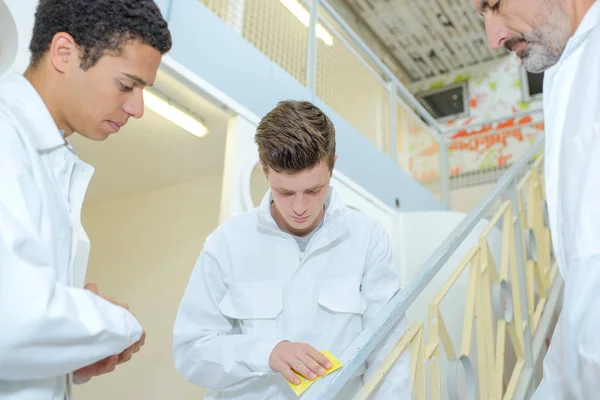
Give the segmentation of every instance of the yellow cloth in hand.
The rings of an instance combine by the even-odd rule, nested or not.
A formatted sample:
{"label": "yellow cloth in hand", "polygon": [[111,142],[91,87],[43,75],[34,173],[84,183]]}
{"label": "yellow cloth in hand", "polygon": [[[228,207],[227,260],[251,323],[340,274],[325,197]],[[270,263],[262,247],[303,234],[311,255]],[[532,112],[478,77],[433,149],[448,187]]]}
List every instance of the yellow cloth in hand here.
{"label": "yellow cloth in hand", "polygon": [[[298,386],[286,379],[288,383],[297,396],[299,396],[304,392],[315,382],[323,376],[318,376],[314,381],[310,381],[294,371],[295,374],[297,375],[301,382]],[[332,354],[325,350],[320,352],[327,357],[332,364],[331,369],[327,370],[324,376],[326,376],[342,367],[343,364]]]}

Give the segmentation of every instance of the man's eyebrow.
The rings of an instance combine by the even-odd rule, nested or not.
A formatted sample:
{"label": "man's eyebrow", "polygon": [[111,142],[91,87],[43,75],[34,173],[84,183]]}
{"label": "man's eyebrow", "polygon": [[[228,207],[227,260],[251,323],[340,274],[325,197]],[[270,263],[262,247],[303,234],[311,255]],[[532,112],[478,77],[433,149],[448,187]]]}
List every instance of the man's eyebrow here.
{"label": "man's eyebrow", "polygon": [[143,86],[152,86],[152,84],[148,84],[146,81],[139,77],[139,76],[126,73],[123,73],[123,75],[124,75],[130,79]]}
{"label": "man's eyebrow", "polygon": [[324,182],[323,184],[319,184],[312,187],[306,190],[309,191],[315,191],[315,190],[323,188],[326,184]]}

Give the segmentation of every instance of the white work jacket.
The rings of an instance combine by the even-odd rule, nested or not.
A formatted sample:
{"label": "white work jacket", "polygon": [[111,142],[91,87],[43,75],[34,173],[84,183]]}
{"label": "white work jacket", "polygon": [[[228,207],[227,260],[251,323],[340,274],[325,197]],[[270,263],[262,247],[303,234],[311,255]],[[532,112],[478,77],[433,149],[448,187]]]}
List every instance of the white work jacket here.
{"label": "white work jacket", "polygon": [[143,329],[132,314],[83,289],[90,246],[80,218],[83,199],[93,172],[91,167],[79,160],[63,138],[43,101],[34,88],[23,76],[13,75],[0,82],[0,400],[63,400],[70,387],[68,374],[111,355],[118,354],[140,338]]}
{"label": "white work jacket", "polygon": [[[208,388],[205,399],[256,400],[289,400],[297,398],[284,378],[269,367],[269,357],[274,347],[283,340],[308,343],[318,350],[327,350],[338,356],[399,289],[399,272],[393,261],[389,238],[378,222],[358,211],[345,207],[333,191],[321,227],[310,240],[305,252],[301,253],[294,238],[278,228],[270,213],[270,192],[258,208],[226,221],[207,238],[182,300],[174,327],[174,363],[187,380]],[[363,375],[369,378],[403,333],[406,324],[402,319],[390,336],[340,392],[336,399],[350,400],[362,384]],[[375,399],[410,399],[408,354],[404,354],[377,391]]]}
{"label": "white work jacket", "polygon": [[596,1],[588,12],[568,44],[559,62],[545,73],[544,94],[544,105],[546,125],[546,189],[549,217],[553,243],[559,267],[565,282],[565,293],[562,312],[547,355],[544,361],[544,378],[534,396],[535,400],[569,400],[598,399],[600,395],[600,2]]}

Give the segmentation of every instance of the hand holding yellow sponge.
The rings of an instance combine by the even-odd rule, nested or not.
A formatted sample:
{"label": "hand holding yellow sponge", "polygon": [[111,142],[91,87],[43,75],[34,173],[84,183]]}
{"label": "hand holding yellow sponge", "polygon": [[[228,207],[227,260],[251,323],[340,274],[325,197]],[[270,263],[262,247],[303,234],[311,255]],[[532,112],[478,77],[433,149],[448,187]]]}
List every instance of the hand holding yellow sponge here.
{"label": "hand holding yellow sponge", "polygon": [[297,385],[289,381],[287,381],[290,386],[297,396],[299,396],[303,393],[315,382],[319,379],[330,374],[335,371],[342,367],[343,364],[337,359],[334,355],[327,351],[321,351],[321,353],[327,357],[332,364],[332,367],[322,376],[318,376],[315,380],[311,381],[305,378],[298,373],[294,372],[299,378],[301,383]]}

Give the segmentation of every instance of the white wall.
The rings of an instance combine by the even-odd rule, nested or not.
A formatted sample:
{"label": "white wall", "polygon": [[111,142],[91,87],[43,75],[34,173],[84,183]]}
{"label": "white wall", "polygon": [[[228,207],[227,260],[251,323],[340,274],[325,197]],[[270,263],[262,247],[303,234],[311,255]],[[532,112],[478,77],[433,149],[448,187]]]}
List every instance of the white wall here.
{"label": "white wall", "polygon": [[0,0],[0,77],[11,72],[24,72],[29,63],[30,53],[28,48],[33,29],[35,8],[38,2],[37,0]]}
{"label": "white wall", "polygon": [[218,224],[221,183],[221,177],[213,177],[96,204],[85,204],[83,219],[92,243],[92,250],[87,279],[98,283],[100,291],[128,304],[147,331],[146,345],[129,363],[119,366],[115,372],[99,377],[75,389],[76,398],[89,400],[122,399],[140,400],[187,399],[202,399],[202,389],[186,382],[173,365],[171,354],[172,330],[178,306],[192,270],[205,238]]}
{"label": "white wall", "polygon": [[451,190],[451,201],[452,211],[468,213],[485,197],[488,196],[495,186],[495,183],[455,189]]}

